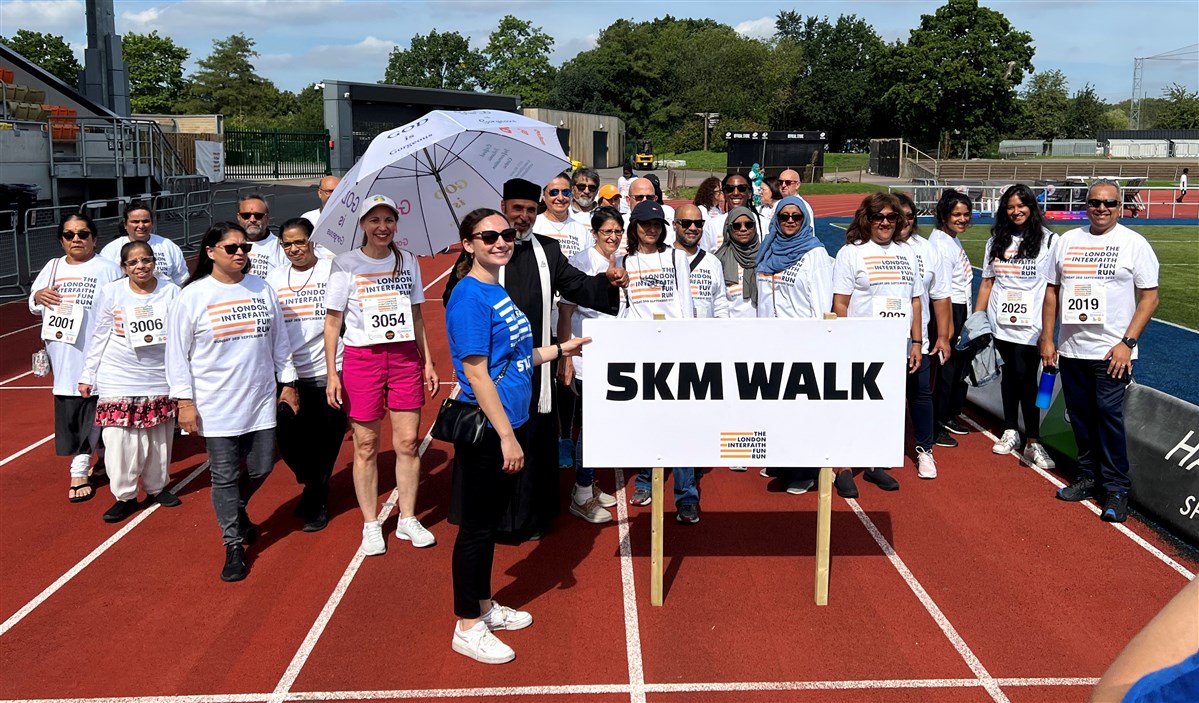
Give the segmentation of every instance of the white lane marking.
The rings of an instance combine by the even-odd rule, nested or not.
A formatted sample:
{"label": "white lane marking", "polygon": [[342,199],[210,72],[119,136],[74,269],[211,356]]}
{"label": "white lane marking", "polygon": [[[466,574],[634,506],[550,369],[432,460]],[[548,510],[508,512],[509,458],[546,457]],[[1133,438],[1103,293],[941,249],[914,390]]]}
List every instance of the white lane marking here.
{"label": "white lane marking", "polygon": [[628,686],[620,684],[594,684],[590,685],[558,685],[511,687],[476,688],[357,691],[317,692],[298,692],[287,696],[284,701],[378,700],[459,698],[463,699],[484,700],[489,698],[523,696],[551,696],[586,695],[624,693],[628,692]]}
{"label": "white lane marking", "polygon": [[[983,683],[979,679],[962,678],[958,679],[905,679],[881,680],[813,681],[771,682],[727,682],[649,684],[646,689],[655,693],[683,692],[818,690],[865,690],[898,689],[961,688],[983,687]],[[1022,679],[993,679],[997,684],[1014,687],[1043,686],[1092,686],[1098,683],[1098,678],[1026,678]]]}
{"label": "white lane marking", "polygon": [[4,386],[0,385],[0,391],[5,390],[44,390],[53,388],[53,386]]}
{"label": "white lane marking", "polygon": [[19,451],[7,457],[0,461],[0,467],[4,466],[31,451],[51,440],[56,436],[53,433],[48,436],[43,438]]}
{"label": "white lane marking", "polygon": [[996,703],[1011,703],[992,677],[921,584],[854,498],[846,501],[924,607],[989,694]]}
{"label": "white lane marking", "polygon": [[0,381],[0,386],[27,376],[32,375],[32,369],[16,376]]}
{"label": "white lane marking", "polygon": [[[1195,574],[1124,525],[1120,523],[1108,523],[1144,549],[1181,575],[1190,580],[1195,579]],[[1013,452],[1011,455],[1016,457],[1022,464],[1032,469],[1057,488],[1061,488],[1067,485],[1053,475],[1031,464],[1019,453]],[[965,421],[993,442],[998,442],[998,437],[966,415],[960,415]],[[1101,510],[1094,502],[1087,500],[1080,503],[1097,516],[1101,515]]]}
{"label": "white lane marking", "polygon": [[6,333],[0,334],[0,338],[4,338],[13,335],[26,331],[40,327],[41,322],[25,327],[20,328]]}
{"label": "white lane marking", "polygon": [[[88,566],[161,507],[156,503],[144,510],[96,548],[89,554],[40,593],[0,625],[0,635],[1,637],[60,589],[75,576]],[[181,489],[210,466],[207,459],[172,488],[175,492]]]}
{"label": "white lane marking", "polygon": [[646,688],[639,630],[639,620],[634,577],[628,507],[625,491],[625,477],[622,469],[614,469],[614,475],[616,486],[615,495],[617,503],[618,531],[624,617],[626,636],[626,650],[628,666],[630,703],[646,703]]}
{"label": "white lane marking", "polygon": [[17,699],[0,701],[0,703],[260,703],[266,700],[266,694],[208,694],[204,695],[193,695],[129,697],[69,698]]}

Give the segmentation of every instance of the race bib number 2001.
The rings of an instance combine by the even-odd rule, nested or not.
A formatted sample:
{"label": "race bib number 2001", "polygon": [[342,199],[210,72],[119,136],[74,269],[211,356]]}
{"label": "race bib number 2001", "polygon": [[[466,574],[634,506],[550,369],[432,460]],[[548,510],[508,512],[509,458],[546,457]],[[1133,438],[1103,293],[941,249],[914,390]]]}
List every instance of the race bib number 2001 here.
{"label": "race bib number 2001", "polygon": [[1106,291],[1102,281],[1067,281],[1063,283],[1062,310],[1062,324],[1101,325],[1105,323],[1106,303]]}
{"label": "race bib number 2001", "polygon": [[68,344],[74,344],[82,328],[86,307],[71,303],[62,303],[53,308],[49,308],[44,312],[41,330],[41,336],[42,340],[62,342]]}
{"label": "race bib number 2001", "polygon": [[146,347],[164,344],[167,340],[166,325],[167,305],[163,303],[153,303],[144,305],[132,305],[124,307],[126,337],[130,345],[134,350]]}
{"label": "race bib number 2001", "polygon": [[382,298],[371,298],[363,301],[363,323],[368,345],[372,345],[415,340],[414,327],[412,319],[412,307],[408,297],[396,295]]}

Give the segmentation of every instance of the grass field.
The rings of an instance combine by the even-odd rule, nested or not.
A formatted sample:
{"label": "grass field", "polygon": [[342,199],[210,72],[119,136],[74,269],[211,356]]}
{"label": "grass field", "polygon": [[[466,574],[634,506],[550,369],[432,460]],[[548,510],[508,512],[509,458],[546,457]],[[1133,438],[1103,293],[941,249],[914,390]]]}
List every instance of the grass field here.
{"label": "grass field", "polygon": [[[679,160],[686,160],[688,169],[723,171],[727,165],[727,154],[720,152],[693,151],[676,154],[667,154],[657,155],[658,159]],[[838,172],[844,175],[867,167],[869,155],[864,153],[853,153],[849,154],[835,153],[825,153],[825,167],[826,177],[832,177],[834,173]],[[838,192],[871,192],[869,191],[834,191]]]}
{"label": "grass field", "polygon": [[[849,182],[851,183],[827,183],[803,184],[800,190],[800,195],[854,194],[861,193],[871,193],[885,189],[875,184],[867,183]],[[689,186],[676,189],[667,193],[665,197],[690,200],[694,198],[697,188],[693,186]]]}

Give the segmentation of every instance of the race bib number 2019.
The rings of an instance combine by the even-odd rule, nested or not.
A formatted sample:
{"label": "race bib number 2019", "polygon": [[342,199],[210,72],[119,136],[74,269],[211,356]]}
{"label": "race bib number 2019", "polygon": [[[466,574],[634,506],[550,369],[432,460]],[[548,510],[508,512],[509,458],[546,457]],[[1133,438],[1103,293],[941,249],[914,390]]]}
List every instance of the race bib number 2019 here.
{"label": "race bib number 2019", "polygon": [[410,299],[406,296],[396,295],[382,298],[371,298],[363,301],[363,323],[368,345],[372,345],[415,340]]}
{"label": "race bib number 2019", "polygon": [[1067,281],[1063,283],[1062,310],[1062,324],[1097,325],[1104,325],[1106,314],[1106,291],[1102,281]]}

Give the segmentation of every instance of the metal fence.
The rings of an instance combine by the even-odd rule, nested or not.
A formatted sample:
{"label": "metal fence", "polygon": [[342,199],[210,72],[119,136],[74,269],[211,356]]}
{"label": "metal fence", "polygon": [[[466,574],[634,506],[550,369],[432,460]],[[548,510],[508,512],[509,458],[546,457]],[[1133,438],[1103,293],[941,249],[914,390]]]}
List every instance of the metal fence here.
{"label": "metal fence", "polygon": [[[1011,184],[999,185],[967,184],[949,185],[925,182],[904,186],[889,186],[887,191],[910,193],[920,215],[933,215],[936,204],[944,190],[954,189],[967,195],[971,200],[975,215],[992,216],[1001,203],[1002,194]],[[1196,201],[1177,203],[1178,192],[1175,188],[1146,187],[1131,183],[1121,186],[1124,217],[1163,219],[1194,218]],[[1085,220],[1085,201],[1089,183],[1081,182],[1065,186],[1045,185],[1030,185],[1046,212],[1047,220]]]}
{"label": "metal fence", "polygon": [[19,246],[17,233],[18,213],[12,210],[2,210],[0,214],[0,299],[25,296],[21,286]]}
{"label": "metal fence", "polygon": [[224,131],[225,174],[226,178],[295,178],[327,175],[331,173],[329,138],[328,132],[302,132],[279,130],[228,130]]}

